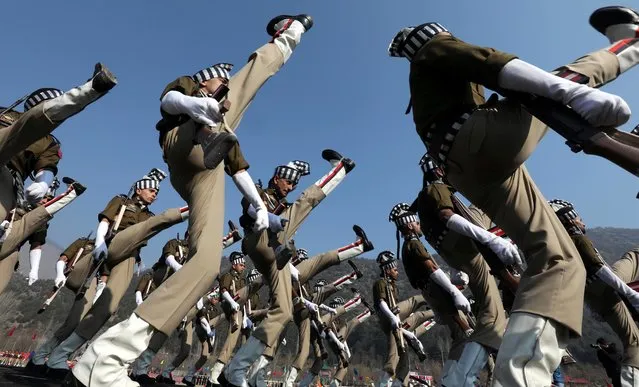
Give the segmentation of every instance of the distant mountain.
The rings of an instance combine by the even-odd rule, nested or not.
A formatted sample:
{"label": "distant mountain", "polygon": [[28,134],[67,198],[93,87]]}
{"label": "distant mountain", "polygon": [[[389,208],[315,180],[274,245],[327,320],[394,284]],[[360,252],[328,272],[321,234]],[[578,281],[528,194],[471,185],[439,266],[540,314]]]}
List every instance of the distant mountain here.
{"label": "distant mountain", "polygon": [[[5,313],[0,314],[0,330],[7,330],[14,326],[18,328],[13,338],[0,336],[0,349],[10,346],[33,347],[36,343],[31,340],[32,334],[37,332],[37,342],[45,339],[63,322],[74,298],[66,289],[44,314],[39,315],[35,313],[52,287],[52,280],[39,281],[31,287],[27,286],[23,275],[14,275],[12,282],[4,294],[0,296],[0,307]],[[617,343],[617,347],[621,349],[621,344],[609,327],[595,318],[587,307],[584,312],[583,338],[570,343],[569,349],[579,363],[565,367],[570,376],[587,377],[592,383],[604,381],[605,375],[596,358],[595,352],[589,345],[602,336]],[[349,344],[353,353],[352,363],[356,365],[361,375],[369,369],[373,375],[382,363],[386,346],[385,337],[378,327],[377,318],[374,317],[355,330],[349,339]],[[627,251],[639,244],[639,229],[606,228],[589,229],[588,234],[607,261],[611,263],[617,260]],[[445,327],[437,325],[422,338],[423,342],[431,360],[422,366],[424,371],[437,375],[450,345],[449,335]],[[371,300],[372,283],[379,277],[379,270],[374,260],[377,252],[373,252],[365,258],[353,260],[364,274],[364,278],[358,281],[354,285],[366,299]],[[275,363],[282,366],[288,364],[296,353],[297,329],[288,328],[286,336],[288,345],[281,347],[281,355]],[[127,317],[135,307],[133,291],[139,277],[135,277],[116,315],[109,321],[109,326]],[[45,267],[52,266],[62,249],[53,242],[45,246],[41,268],[41,278],[52,278],[54,272],[42,272]],[[350,266],[343,264],[320,273],[312,282],[320,278],[331,281],[351,271]],[[406,280],[399,282],[400,298],[404,299],[417,293]],[[167,358],[177,351],[177,343],[174,336],[166,347]],[[226,334],[226,326],[218,327],[218,344],[222,342]],[[342,291],[339,295],[346,298],[351,296],[349,289]],[[228,263],[223,261],[222,272],[228,270]],[[262,290],[262,301],[267,299],[266,289]],[[400,279],[407,278],[400,266]],[[16,336],[24,336],[18,342]],[[24,271],[28,265],[21,265]],[[355,314],[345,317],[351,318]],[[330,360],[327,364],[333,364]]]}

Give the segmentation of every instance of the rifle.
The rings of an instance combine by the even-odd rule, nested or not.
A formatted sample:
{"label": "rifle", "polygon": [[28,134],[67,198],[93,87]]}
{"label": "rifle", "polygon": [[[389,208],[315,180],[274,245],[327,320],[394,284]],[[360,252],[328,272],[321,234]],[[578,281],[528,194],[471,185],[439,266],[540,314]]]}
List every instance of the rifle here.
{"label": "rifle", "polygon": [[566,143],[574,153],[582,151],[587,154],[592,154],[605,158],[634,175],[639,177],[639,137],[632,134],[620,131],[613,127],[595,128],[573,110],[567,106],[544,97],[536,96],[532,94],[507,90],[495,89],[499,93],[520,103],[534,116],[567,140]]}
{"label": "rifle", "polygon": [[[103,265],[106,261],[106,256],[93,263],[92,269],[89,274],[85,279],[83,286],[78,289],[76,295],[83,295],[90,286],[91,282],[97,275],[99,271]],[[105,236],[105,242],[108,246],[114,237],[119,227],[126,209],[126,205],[124,203],[120,208],[118,214],[114,223]]]}
{"label": "rifle", "polygon": [[239,231],[233,221],[229,220],[228,223],[230,231],[227,235],[223,237],[223,248],[226,248],[239,241],[243,238],[242,237]]}
{"label": "rifle", "polygon": [[[232,311],[231,314],[232,314],[231,319],[232,319],[231,324],[231,332],[236,332],[240,325],[238,321],[238,312],[236,311]],[[236,289],[235,280],[232,280],[231,287],[230,291],[232,292],[234,299],[236,295]]]}
{"label": "rifle", "polygon": [[[519,283],[519,278],[514,275],[518,272],[517,271],[521,272],[521,269],[517,270],[512,266],[507,266],[499,259],[495,253],[486,246],[471,239],[471,241],[479,252],[480,252],[491,269],[491,273],[500,279],[500,283],[504,283],[509,291],[514,296],[517,291]],[[482,224],[475,219],[470,211],[465,205],[454,193],[451,198],[456,212],[471,223],[479,227],[484,228]],[[500,228],[496,227],[488,230],[500,237],[505,233]]]}
{"label": "rifle", "polygon": [[17,100],[8,107],[7,107],[3,110],[0,113],[0,121],[9,125],[13,124],[2,120],[2,116],[13,109],[14,108],[25,100],[27,99],[30,94],[30,92]]}
{"label": "rifle", "polygon": [[[70,265],[65,269],[64,273],[68,278],[68,275],[73,269],[77,261],[81,256],[90,240],[92,234],[92,230],[87,236],[84,243],[76,253]],[[44,302],[41,307],[37,312],[37,314],[43,313],[51,303],[57,296],[60,291],[64,286],[58,287],[54,285],[54,287],[48,298]]]}
{"label": "rifle", "polygon": [[357,277],[359,279],[363,277],[363,274],[354,263],[350,260],[347,260],[348,264],[351,266]]}

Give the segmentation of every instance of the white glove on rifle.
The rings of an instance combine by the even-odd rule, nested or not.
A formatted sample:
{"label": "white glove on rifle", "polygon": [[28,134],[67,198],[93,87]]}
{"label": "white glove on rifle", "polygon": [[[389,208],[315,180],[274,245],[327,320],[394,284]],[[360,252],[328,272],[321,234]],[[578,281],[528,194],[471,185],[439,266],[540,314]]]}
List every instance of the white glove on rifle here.
{"label": "white glove on rifle", "polygon": [[255,218],[255,223],[253,227],[254,232],[258,233],[266,229],[269,225],[268,212],[259,194],[251,177],[247,171],[242,171],[233,175],[233,180],[238,189],[249,202],[256,210]]}
{"label": "white glove on rifle", "polygon": [[454,303],[457,309],[461,310],[465,313],[471,313],[471,307],[469,302],[459,289],[453,285],[448,277],[441,269],[437,269],[430,275],[430,279],[451,294]]}
{"label": "white glove on rifle", "polygon": [[316,312],[319,310],[318,305],[308,300],[304,299],[304,304],[307,309],[312,312]]}
{"label": "white glove on rifle", "polygon": [[51,171],[47,170],[41,170],[35,175],[34,182],[27,187],[25,191],[26,194],[25,197],[30,203],[36,203],[42,199],[45,195],[50,185],[54,179],[54,175]]}
{"label": "white glove on rifle", "polygon": [[165,260],[166,264],[176,272],[181,269],[183,265],[182,265],[176,261],[175,257],[172,255],[168,255]]}
{"label": "white glove on rifle", "polygon": [[136,304],[139,305],[143,302],[143,297],[141,291],[137,291],[136,290],[135,295]]}
{"label": "white glove on rifle", "polygon": [[213,98],[207,97],[196,97],[188,96],[176,90],[171,90],[161,99],[161,109],[170,114],[174,115],[185,114],[192,118],[196,122],[210,126],[215,128],[222,120],[222,116],[220,112],[219,102]]}
{"label": "white glove on rifle", "polygon": [[480,243],[485,245],[493,251],[504,264],[509,265],[515,265],[522,266],[522,260],[517,249],[514,245],[498,236],[484,229],[473,224],[458,214],[453,214],[448,220],[446,224],[448,228],[460,234],[475,240]]}
{"label": "white glove on rifle", "polygon": [[58,289],[65,285],[67,279],[64,274],[64,271],[66,267],[66,262],[62,261],[63,260],[58,260],[56,263],[56,276],[54,280],[55,285]]}
{"label": "white glove on rifle", "polygon": [[595,127],[610,126],[619,126],[627,122],[631,115],[631,111],[627,103],[620,97],[580,84],[567,80],[544,71],[524,61],[517,59],[513,59],[502,68],[498,76],[498,85],[506,89],[525,92],[548,98],[571,107],[582,117]]}
{"label": "white glove on rifle", "polygon": [[243,329],[251,329],[253,328],[253,324],[251,319],[245,316],[243,319],[242,328]]}
{"label": "white glove on rifle", "polygon": [[[280,232],[284,230],[284,226],[288,220],[281,217],[272,213],[268,213],[269,230],[276,233]],[[254,207],[250,205],[247,211],[248,215],[255,219],[257,216],[257,212]]]}
{"label": "white glove on rifle", "polygon": [[96,232],[95,246],[92,252],[93,258],[97,261],[103,258],[106,258],[108,253],[108,248],[105,241],[105,237],[108,231],[110,224],[106,221],[101,221],[98,226]]}
{"label": "white glove on rifle", "polygon": [[393,313],[392,312],[389,307],[387,303],[383,300],[382,299],[379,303],[379,307],[382,312],[388,319],[392,328],[395,329],[399,328],[401,324],[401,322],[398,316]]}
{"label": "white glove on rifle", "polygon": [[222,298],[229,304],[230,308],[234,311],[239,311],[240,307],[240,306],[231,296],[228,292],[228,291],[225,290],[222,294]]}

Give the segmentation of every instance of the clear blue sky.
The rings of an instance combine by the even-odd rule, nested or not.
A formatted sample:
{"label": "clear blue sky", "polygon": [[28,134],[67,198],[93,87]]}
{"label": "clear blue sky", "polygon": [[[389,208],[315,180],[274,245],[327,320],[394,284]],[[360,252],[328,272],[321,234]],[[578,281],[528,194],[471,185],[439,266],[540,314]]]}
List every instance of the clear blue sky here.
{"label": "clear blue sky", "polygon": [[[253,50],[267,41],[265,25],[272,16],[282,13],[311,13],[316,22],[286,66],[263,88],[244,118],[238,133],[254,179],[268,180],[275,166],[297,158],[311,162],[311,175],[302,179],[297,194],[327,171],[328,165],[320,156],[322,149],[331,147],[356,160],[358,166],[338,189],[317,208],[297,234],[297,245],[317,254],[353,240],[351,225],[357,223],[364,227],[379,251],[394,248],[394,227],[386,219],[395,202],[412,200],[420,187],[421,177],[417,163],[424,151],[410,117],[403,114],[408,100],[408,62],[386,56],[388,42],[401,27],[438,20],[461,39],[507,51],[548,70],[607,45],[607,40],[586,23],[592,9],[609,4],[603,1],[344,1],[95,1],[59,1],[3,2],[3,51],[0,75],[0,103],[5,105],[39,87],[71,88],[87,79],[96,61],[106,62],[121,82],[110,94],[53,132],[62,141],[64,154],[59,174],[75,177],[88,185],[86,194],[54,218],[49,237],[63,246],[96,227],[97,214],[114,194],[127,192],[131,184],[153,167],[167,168],[162,160],[154,126],[159,116],[159,93],[170,80],[222,61],[242,65]],[[557,197],[574,202],[589,226],[636,227],[638,185],[634,177],[600,158],[572,153],[553,132],[547,136],[526,165],[548,199]],[[639,70],[632,70],[604,90],[621,95],[639,112],[639,99],[634,91],[639,79]],[[164,242],[186,228],[180,225],[159,235],[141,252],[148,267],[157,257]],[[152,211],[184,204],[166,181]],[[239,218],[239,195],[229,179],[227,183],[226,218]],[[633,120],[623,129],[630,130],[637,121]]]}

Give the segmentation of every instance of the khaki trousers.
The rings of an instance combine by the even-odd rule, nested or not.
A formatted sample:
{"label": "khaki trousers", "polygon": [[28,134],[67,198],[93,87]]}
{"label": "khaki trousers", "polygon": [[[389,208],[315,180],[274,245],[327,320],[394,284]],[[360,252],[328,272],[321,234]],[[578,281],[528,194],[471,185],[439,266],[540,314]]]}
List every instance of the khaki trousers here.
{"label": "khaki trousers", "polygon": [[[597,279],[586,286],[586,300],[592,309],[604,318],[604,319],[618,336],[622,343],[624,350],[622,364],[637,368],[639,368],[639,329],[626,305],[619,298],[614,290],[605,284],[599,279]],[[612,265],[612,270],[623,282],[630,282],[639,280],[639,249],[634,249],[624,254],[624,255]]]}
{"label": "khaki trousers", "polygon": [[[129,286],[135,271],[135,253],[144,242],[163,230],[182,221],[179,209],[170,209],[139,223],[131,226],[117,234],[109,244],[106,266],[110,271],[106,286],[101,295],[82,319],[75,332],[84,339],[89,340],[95,335],[116,311],[122,298]],[[87,253],[89,257],[82,260],[82,264],[90,266],[91,256]],[[93,298],[85,300],[91,303]],[[87,271],[82,266],[80,271]],[[95,286],[93,281],[91,287]]]}
{"label": "khaki trousers", "polygon": [[287,264],[281,271],[277,269],[275,252],[276,243],[282,244],[284,241],[292,238],[302,223],[316,206],[326,197],[321,189],[314,184],[307,188],[301,195],[281,216],[289,221],[284,230],[275,237],[268,229],[257,234],[248,231],[245,236],[242,247],[244,252],[250,256],[256,268],[262,275],[269,287],[271,294],[271,306],[266,317],[253,333],[255,337],[271,348],[275,345],[284,327],[292,317],[292,288],[290,270]]}
{"label": "khaki trousers", "polygon": [[93,305],[92,302],[96,292],[97,283],[97,279],[93,278],[91,283],[84,295],[77,295],[64,323],[54,334],[61,342],[70,336],[75,330],[81,321],[89,311]]}
{"label": "khaki trousers", "polygon": [[330,267],[341,264],[338,255],[338,250],[333,250],[328,252],[317,255],[300,263],[296,267],[299,272],[299,280],[301,285],[305,284],[317,274]]}
{"label": "khaki trousers", "polygon": [[5,165],[17,154],[39,139],[52,132],[59,124],[55,123],[49,119],[44,111],[44,103],[41,103],[20,116],[12,125],[4,128],[0,128],[0,180],[2,184],[0,184],[0,220],[6,219],[10,211],[16,207],[16,199],[13,190],[13,184],[11,176]]}
{"label": "khaki trousers", "polygon": [[[164,157],[169,167],[171,183],[175,189],[188,204],[190,209],[189,224],[189,255],[187,263],[156,290],[135,310],[136,314],[155,328],[168,335],[176,328],[188,311],[207,290],[211,288],[219,272],[222,247],[218,240],[224,235],[224,187],[223,164],[214,170],[207,170],[203,163],[203,154],[201,146],[193,146],[196,127],[192,120],[167,133],[163,146]],[[234,131],[239,124],[245,111],[263,84],[281,68],[284,62],[281,51],[273,44],[266,44],[256,51],[245,66],[230,79],[228,98],[231,103],[231,108],[225,115],[223,130]]]}
{"label": "khaki trousers", "polygon": [[15,250],[12,254],[10,254],[7,258],[0,260],[0,294],[2,294],[8,285],[12,277],[13,273],[17,270],[17,266],[19,262],[19,251]]}
{"label": "khaki trousers", "polygon": [[[39,206],[36,208],[28,212],[21,218],[17,220],[14,220],[11,231],[5,240],[0,246],[0,260],[4,259],[20,248],[21,244],[32,234],[47,223],[53,217],[46,210],[45,206]],[[5,189],[3,186],[0,190]]]}
{"label": "khaki trousers", "polygon": [[[395,374],[402,375],[408,371],[409,362],[408,351],[401,353],[399,351],[394,334],[393,334],[389,323],[384,319],[379,319],[381,328],[387,338],[387,353],[383,370],[393,377]],[[416,295],[405,300],[397,304],[399,308],[399,318],[402,322],[412,313],[421,307],[426,305],[426,301],[422,295]]]}
{"label": "khaki trousers", "polygon": [[[222,363],[227,364],[231,358],[238,343],[240,337],[242,333],[241,327],[232,332],[232,326],[231,319],[234,316],[225,316],[225,319],[228,323],[227,334],[226,339],[222,348],[218,356],[217,362],[218,361]],[[236,312],[241,325],[242,314],[242,310]]]}
{"label": "khaki trousers", "polygon": [[[358,326],[361,324],[360,320],[353,318],[339,331],[338,336],[342,336],[345,341],[346,341],[351,332]],[[340,361],[337,370],[333,378],[337,380],[341,383],[343,382],[348,370],[348,367],[343,367]],[[315,373],[318,374],[319,372]]]}
{"label": "khaki trousers", "polygon": [[[506,99],[487,107],[476,110],[462,126],[452,146],[446,166],[450,183],[502,228],[524,253],[527,258],[528,267],[522,277],[512,311],[533,313],[556,321],[576,335],[581,335],[583,299],[583,290],[585,283],[585,270],[574,244],[523,165],[548,130],[547,126],[528,113],[519,103]],[[619,72],[619,63],[617,57],[607,50],[601,50],[580,59],[566,67],[590,78],[589,86],[597,86],[613,80]]]}
{"label": "khaki trousers", "polygon": [[495,350],[499,348],[506,328],[507,320],[497,283],[490,272],[490,268],[484,259],[478,252],[470,239],[452,231],[447,234],[442,242],[439,253],[449,265],[468,274],[469,278],[469,287],[475,299],[477,312],[475,316],[476,322],[473,333],[468,339]]}

